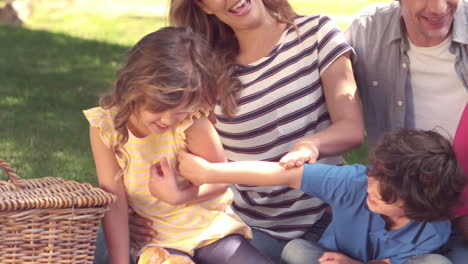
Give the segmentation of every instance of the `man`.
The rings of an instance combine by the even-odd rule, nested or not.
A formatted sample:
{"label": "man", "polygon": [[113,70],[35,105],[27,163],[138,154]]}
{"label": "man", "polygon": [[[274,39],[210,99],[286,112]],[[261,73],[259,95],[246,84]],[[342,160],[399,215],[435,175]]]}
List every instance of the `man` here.
{"label": "man", "polygon": [[[435,129],[453,139],[458,158],[468,176],[468,166],[464,163],[468,154],[468,148],[459,146],[468,136],[466,127],[468,92],[468,0],[402,0],[372,5],[364,9],[344,33],[356,53],[353,63],[356,79],[362,100],[370,149],[374,148],[378,137],[387,131],[393,131],[403,128]],[[452,220],[458,234],[449,243],[449,251],[448,256],[454,264],[464,263],[468,257],[468,203],[454,210],[457,217]],[[465,200],[467,200],[468,189],[465,189]],[[465,125],[460,124],[463,119]]]}

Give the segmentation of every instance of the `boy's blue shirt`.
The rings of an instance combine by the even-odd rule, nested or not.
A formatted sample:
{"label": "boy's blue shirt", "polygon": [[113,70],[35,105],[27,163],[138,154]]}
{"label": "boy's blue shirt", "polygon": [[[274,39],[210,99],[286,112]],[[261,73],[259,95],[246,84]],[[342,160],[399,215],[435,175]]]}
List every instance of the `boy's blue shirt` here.
{"label": "boy's blue shirt", "polygon": [[362,165],[337,166],[315,163],[317,164],[306,164],[304,168],[301,187],[302,191],[310,195],[317,197],[331,205],[333,212],[333,219],[320,240],[320,244],[328,250],[342,253],[354,259],[366,262],[376,259],[384,259],[389,258],[392,264],[402,264],[411,256],[421,254],[428,254],[442,246],[448,239],[450,232],[450,221],[424,222],[416,222],[412,221],[402,228],[389,231],[385,229],[385,222],[380,214],[370,211],[366,203],[367,193],[367,182],[366,167]]}

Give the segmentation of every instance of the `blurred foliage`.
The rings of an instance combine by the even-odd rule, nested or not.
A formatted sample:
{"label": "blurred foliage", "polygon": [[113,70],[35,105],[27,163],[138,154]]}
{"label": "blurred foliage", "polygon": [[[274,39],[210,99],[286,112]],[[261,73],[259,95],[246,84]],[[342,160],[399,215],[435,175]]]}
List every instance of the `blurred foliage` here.
{"label": "blurred foliage", "polygon": [[80,9],[66,8],[49,8],[52,6],[36,6],[34,14],[23,27],[0,25],[0,58],[0,103],[0,157],[11,163],[21,177],[25,178],[55,176],[97,184],[92,154],[89,145],[89,126],[80,111],[97,105],[99,95],[111,87],[116,71],[120,68],[128,48],[146,34],[164,25],[166,18],[146,16],[142,17],[122,14],[114,17]]}
{"label": "blurred foliage", "polygon": [[64,34],[9,26],[0,26],[0,40],[2,38],[0,68],[0,125],[0,157],[8,161],[17,169],[20,176],[25,178],[49,176],[56,176],[95,183],[95,172],[90,149],[88,135],[89,128],[80,110],[96,105],[98,95],[111,86],[115,71],[120,65],[127,47],[119,45],[73,37]]}

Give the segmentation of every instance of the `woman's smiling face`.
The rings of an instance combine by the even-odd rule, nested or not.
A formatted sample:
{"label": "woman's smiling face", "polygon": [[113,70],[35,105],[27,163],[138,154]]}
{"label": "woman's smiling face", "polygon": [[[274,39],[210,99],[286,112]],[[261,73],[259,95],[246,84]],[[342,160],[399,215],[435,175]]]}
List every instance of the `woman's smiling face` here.
{"label": "woman's smiling face", "polygon": [[235,31],[240,30],[246,30],[254,28],[265,21],[265,15],[268,14],[262,0],[200,0],[196,2],[203,10],[207,14],[216,16],[221,21],[230,27]]}

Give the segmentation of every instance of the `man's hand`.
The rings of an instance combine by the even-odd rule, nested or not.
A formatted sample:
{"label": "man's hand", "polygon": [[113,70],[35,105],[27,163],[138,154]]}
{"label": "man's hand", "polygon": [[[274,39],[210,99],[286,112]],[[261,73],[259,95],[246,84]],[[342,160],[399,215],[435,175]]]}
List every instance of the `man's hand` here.
{"label": "man's hand", "polygon": [[147,242],[151,241],[156,233],[152,228],[152,221],[149,220],[142,217],[130,209],[129,212],[129,224],[130,240],[132,248],[138,248],[136,241],[142,241]]}
{"label": "man's hand", "polygon": [[318,259],[320,264],[363,264],[363,262],[358,261],[351,258],[343,254],[335,252],[326,252]]}

